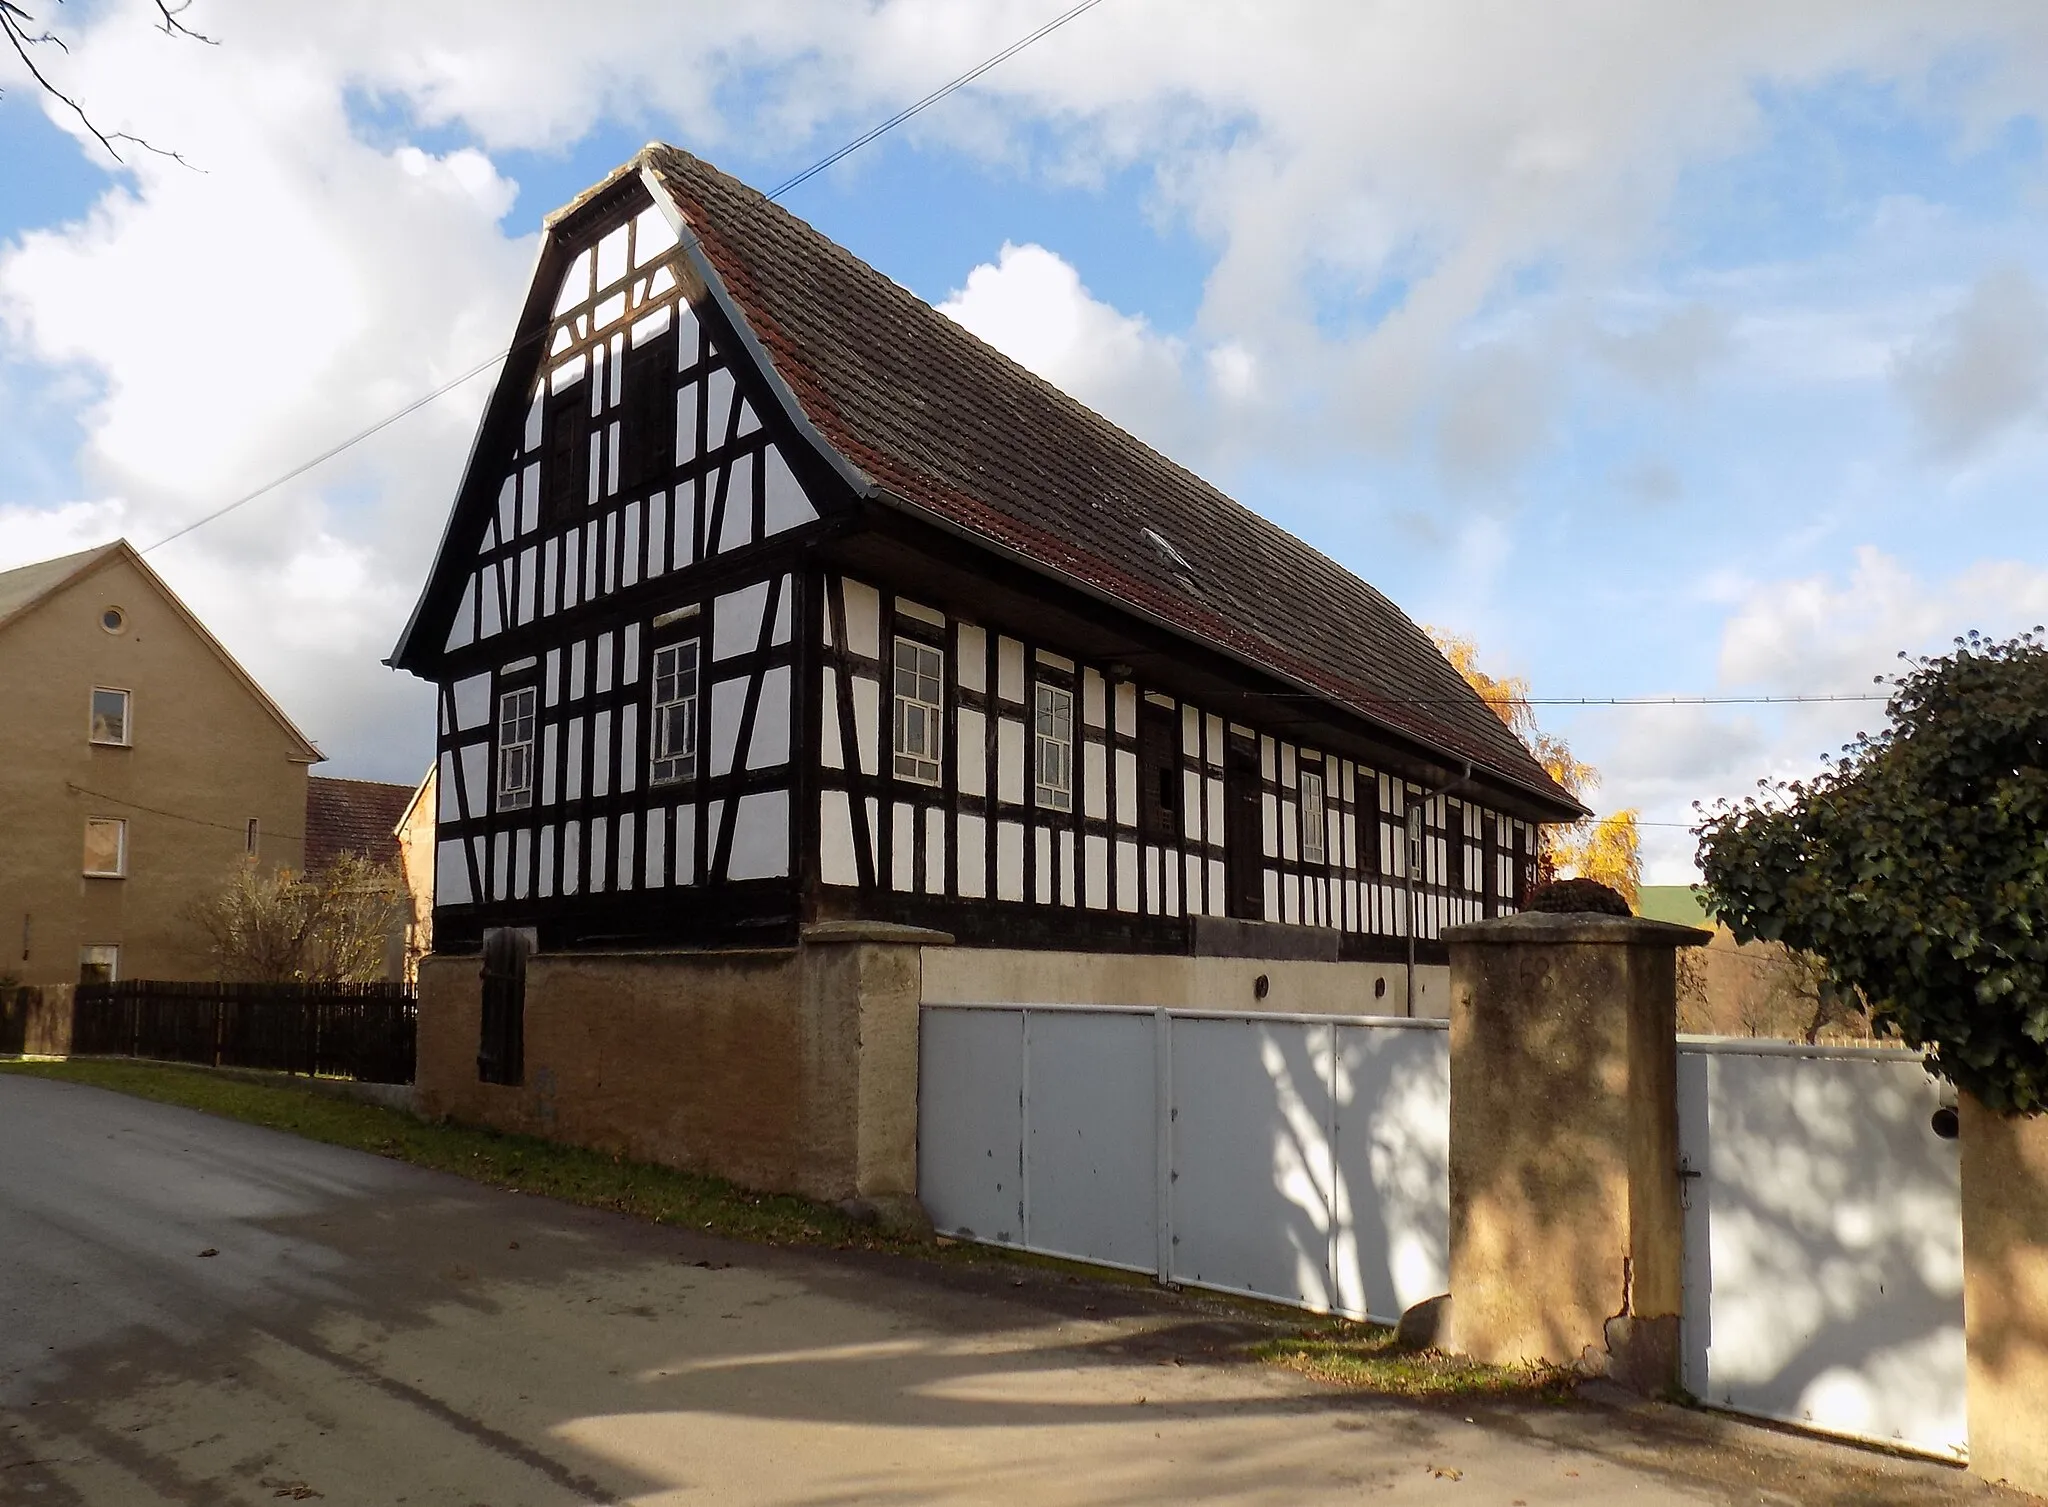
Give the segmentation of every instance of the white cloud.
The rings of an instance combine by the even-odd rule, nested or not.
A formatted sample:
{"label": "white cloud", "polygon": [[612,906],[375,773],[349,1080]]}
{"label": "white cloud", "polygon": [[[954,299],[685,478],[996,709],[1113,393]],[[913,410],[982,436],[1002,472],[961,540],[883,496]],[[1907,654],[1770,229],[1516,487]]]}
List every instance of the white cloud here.
{"label": "white cloud", "polygon": [[1156,333],[1144,319],[1127,315],[1091,295],[1073,265],[1043,246],[1004,244],[995,263],[979,264],[938,308],[944,314],[1041,377],[1161,447],[1171,449],[1190,416],[1182,342]]}
{"label": "white cloud", "polygon": [[[1060,384],[1182,456],[1252,432],[1283,458],[1415,442],[1470,480],[1499,481],[1546,442],[1561,377],[1546,363],[1585,342],[1569,325],[1469,339],[1534,266],[1563,302],[1655,253],[1657,219],[1686,170],[1756,143],[1760,94],[1863,75],[1983,130],[2048,96],[2048,10],[2024,0],[1820,0],[1804,5],[1577,0],[1565,8],[1294,0],[1124,0],[1097,8],[907,129],[1072,182],[1138,164],[1155,174],[1154,212],[1211,243],[1217,256],[1193,330],[1165,333],[1090,296],[1079,271],[1042,247],[1016,246],[968,276],[951,309]],[[204,174],[144,155],[81,223],[39,231],[0,253],[0,328],[8,359],[98,378],[78,465],[92,499],[42,522],[0,513],[0,550],[88,542],[83,530],[119,527],[142,542],[253,487],[424,391],[506,339],[532,248],[498,224],[512,191],[490,154],[566,148],[606,117],[688,137],[715,157],[729,141],[798,162],[1043,22],[1039,0],[758,0],[746,5],[628,0],[565,11],[551,0],[419,0],[403,9],[204,0],[192,19],[222,45],[179,43],[152,30],[147,0],[108,0],[78,37],[61,75],[106,121],[182,150]],[[163,554],[164,571],[352,772],[408,773],[427,737],[409,693],[379,668],[438,539],[483,382]],[[1681,313],[1607,343],[1605,358],[1654,390],[1681,393],[1719,350],[1711,317]],[[352,94],[473,136],[478,149],[377,148],[350,131]],[[1927,390],[1953,433],[1966,434],[1985,367],[1960,322]],[[1327,309],[1395,286],[1391,310],[1363,328],[1325,321]],[[1935,92],[1916,91],[1961,50],[1991,61]],[[1897,342],[1871,338],[1855,358],[1879,376]],[[1784,347],[1813,349],[1793,319]]]}
{"label": "white cloud", "polygon": [[[1930,581],[1875,548],[1863,547],[1848,572],[1752,582],[1734,602],[1720,630],[1718,692],[1731,695],[1884,697],[1889,688],[1874,681],[1902,669],[1897,655],[1945,652],[1969,628],[2003,638],[2048,619],[2048,566],[1994,559]],[[1604,771],[1603,805],[1639,805],[1652,825],[1643,834],[1652,882],[1690,882],[1693,841],[1680,827],[1692,820],[1691,804],[1750,794],[1758,780],[1807,777],[1860,730],[1875,731],[1885,720],[1881,698],[1773,706],[1651,706],[1617,709],[1585,748]]]}
{"label": "white cloud", "polygon": [[1933,451],[1947,457],[1967,457],[2013,426],[2040,417],[2048,390],[2048,305],[2033,278],[2023,269],[2008,266],[1985,275],[1956,308],[1896,358],[1897,385]]}

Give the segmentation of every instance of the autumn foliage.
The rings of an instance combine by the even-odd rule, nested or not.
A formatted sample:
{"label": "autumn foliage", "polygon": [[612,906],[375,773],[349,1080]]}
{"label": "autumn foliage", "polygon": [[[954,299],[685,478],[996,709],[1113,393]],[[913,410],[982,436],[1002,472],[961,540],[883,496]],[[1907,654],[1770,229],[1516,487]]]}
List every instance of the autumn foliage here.
{"label": "autumn foliage", "polygon": [[[1538,879],[1581,878],[1598,882],[1621,894],[1633,908],[1639,898],[1641,868],[1637,810],[1629,808],[1604,816],[1589,816],[1574,824],[1542,826],[1538,858]],[[1528,682],[1520,676],[1495,677],[1479,667],[1477,645],[1468,637],[1431,631],[1438,648],[1501,721],[1521,739],[1556,782],[1582,804],[1599,780],[1598,770],[1578,759],[1562,737],[1544,731],[1537,725]]]}

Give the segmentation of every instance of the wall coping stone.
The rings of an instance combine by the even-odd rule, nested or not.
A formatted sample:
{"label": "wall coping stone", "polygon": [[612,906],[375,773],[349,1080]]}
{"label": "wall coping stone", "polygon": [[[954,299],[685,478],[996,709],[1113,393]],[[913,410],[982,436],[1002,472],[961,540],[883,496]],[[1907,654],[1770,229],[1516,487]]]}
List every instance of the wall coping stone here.
{"label": "wall coping stone", "polygon": [[807,924],[800,929],[800,940],[807,945],[835,945],[877,943],[922,946],[951,946],[955,942],[952,934],[932,929],[889,922],[858,920],[831,920]]}
{"label": "wall coping stone", "polygon": [[1593,912],[1526,912],[1512,916],[1444,928],[1440,938],[1449,945],[1659,945],[1677,947],[1704,946],[1713,940],[1713,932],[1689,926],[1639,917],[1622,917]]}

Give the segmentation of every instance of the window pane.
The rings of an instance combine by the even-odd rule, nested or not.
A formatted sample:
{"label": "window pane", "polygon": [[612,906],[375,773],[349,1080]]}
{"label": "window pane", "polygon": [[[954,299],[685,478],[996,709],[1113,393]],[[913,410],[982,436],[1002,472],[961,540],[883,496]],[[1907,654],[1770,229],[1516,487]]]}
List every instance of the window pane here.
{"label": "window pane", "polygon": [[95,819],[87,822],[85,832],[83,867],[88,874],[117,875],[123,872],[124,821]]}
{"label": "window pane", "polygon": [[97,688],[92,692],[91,707],[91,741],[124,745],[127,741],[128,693],[124,691]]}

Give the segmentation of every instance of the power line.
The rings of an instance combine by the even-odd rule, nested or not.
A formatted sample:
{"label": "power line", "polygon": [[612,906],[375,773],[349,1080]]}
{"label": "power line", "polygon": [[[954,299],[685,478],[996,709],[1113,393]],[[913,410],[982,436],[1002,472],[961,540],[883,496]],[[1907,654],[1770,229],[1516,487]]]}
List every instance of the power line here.
{"label": "power line", "polygon": [[845,157],[980,77],[1095,6],[1101,0],[1084,0],[966,73],[959,76],[823,159],[785,181],[766,197],[773,200],[829,168]]}
{"label": "power line", "polygon": [[[982,76],[1097,5],[1101,0],[1084,0],[927,95],[777,186],[766,198],[773,201]],[[227,504],[184,525],[140,550],[145,555],[262,497],[269,492],[332,459],[481,374],[540,336],[536,335],[493,354],[456,377],[389,414],[358,433]]]}
{"label": "power line", "polygon": [[[94,790],[67,780],[66,788],[73,793],[111,802],[117,805],[178,821],[246,835],[246,823],[225,823],[156,807],[105,792]],[[304,834],[294,833],[267,832],[260,834],[287,841],[305,841]]]}

